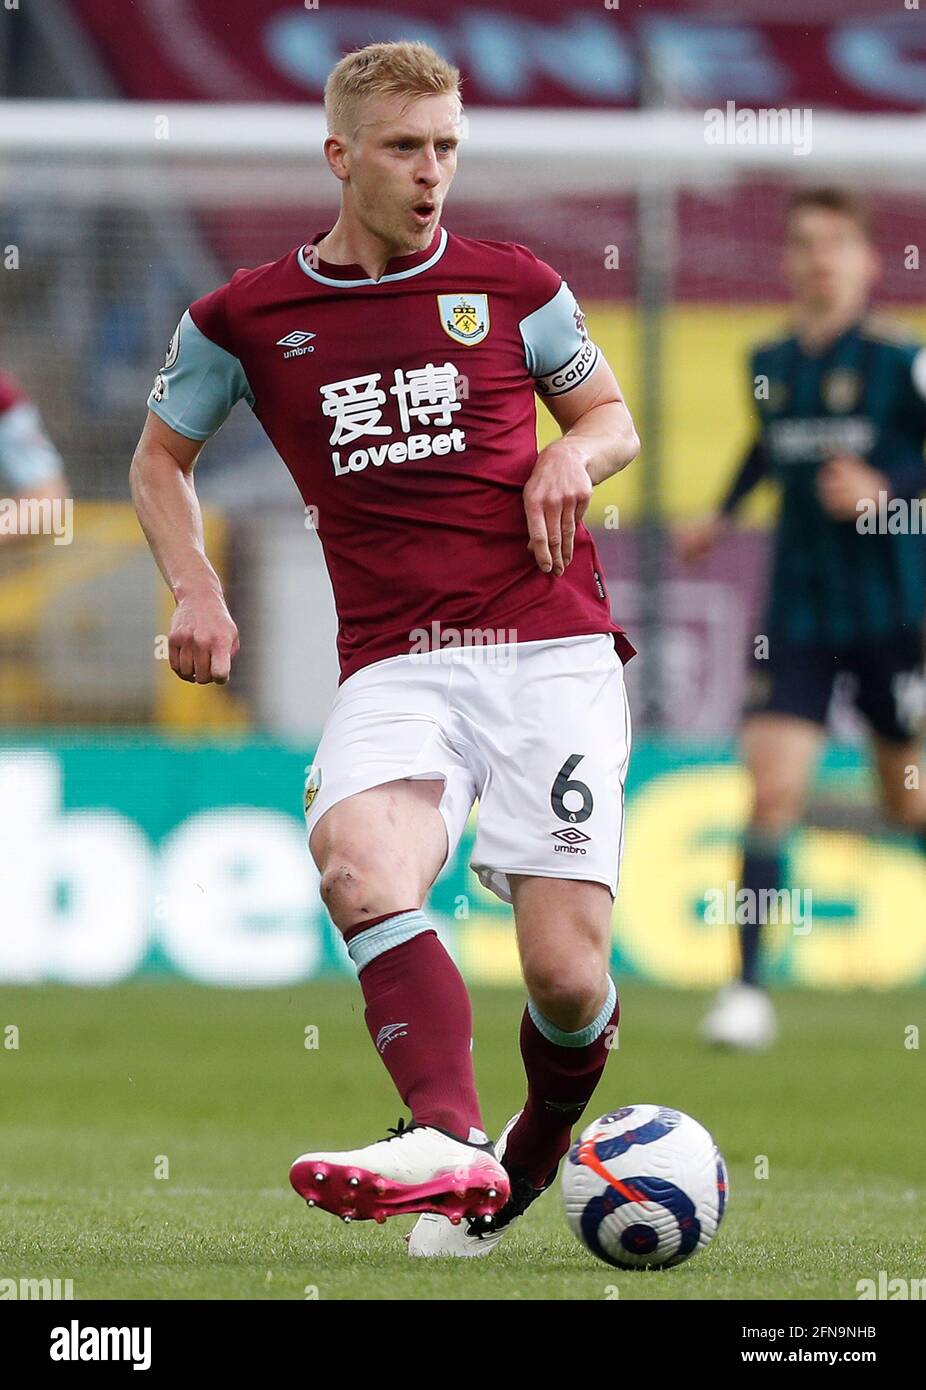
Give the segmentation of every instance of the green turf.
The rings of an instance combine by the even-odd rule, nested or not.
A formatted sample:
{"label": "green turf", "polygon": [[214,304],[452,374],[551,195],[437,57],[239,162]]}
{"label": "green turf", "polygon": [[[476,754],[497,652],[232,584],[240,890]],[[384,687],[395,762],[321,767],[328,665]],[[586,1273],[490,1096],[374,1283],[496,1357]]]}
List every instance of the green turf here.
{"label": "green turf", "polygon": [[[704,996],[625,986],[621,1038],[593,1106],[597,1113],[627,1102],[657,1101],[685,1108],[712,1130],[728,1160],[733,1195],[715,1245],[675,1271],[630,1274],[608,1268],[583,1250],[564,1225],[558,1189],[549,1193],[486,1261],[411,1261],[401,1238],[411,1219],[347,1228],[325,1213],[309,1211],[287,1186],[288,1163],[305,1148],[351,1146],[381,1136],[402,1110],[366,1034],[356,985],[330,984],[267,992],[210,991],[186,984],[153,981],[109,990],[7,989],[0,994],[0,1030],[12,1022],[20,1029],[20,1050],[0,1049],[0,1278],[71,1278],[76,1298],[301,1299],[314,1289],[320,1299],[607,1299],[688,1299],[853,1298],[860,1278],[926,1276],[926,1089],[924,1052],[904,1047],[904,1026],[925,1024],[923,992],[778,995],[784,1041],[766,1057],[711,1054],[692,1041]],[[499,1129],[523,1098],[516,1041],[521,999],[511,992],[483,990],[475,996],[477,1074],[488,1126]],[[308,1024],[319,1028],[318,1050],[303,1047]],[[769,1179],[754,1176],[758,1154],[769,1157]],[[154,1178],[159,1154],[169,1159],[169,1180]]]}

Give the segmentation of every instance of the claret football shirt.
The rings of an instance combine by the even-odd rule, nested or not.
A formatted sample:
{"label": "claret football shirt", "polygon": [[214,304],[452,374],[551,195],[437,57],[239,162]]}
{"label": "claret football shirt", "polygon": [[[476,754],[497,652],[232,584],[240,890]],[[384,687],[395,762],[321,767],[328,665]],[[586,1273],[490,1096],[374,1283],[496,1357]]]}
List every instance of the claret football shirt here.
{"label": "claret football shirt", "polygon": [[217,430],[237,401],[245,398],[291,473],[317,524],[339,619],[338,646],[342,681],[369,663],[408,652],[421,628],[477,632],[516,642],[610,632],[624,662],[635,650],[613,621],[594,541],[584,523],[578,526],[572,562],[560,578],[540,572],[529,549],[522,492],[537,459],[534,392],[547,397],[565,393],[589,377],[600,356],[567,283],[520,244],[463,239],[439,228],[426,250],[392,259],[377,282],[359,266],[327,264],[313,248],[325,233],[270,264],[237,271],[229,282],[193,303],[179,323],[147,404],[171,427],[191,439],[205,440]]}

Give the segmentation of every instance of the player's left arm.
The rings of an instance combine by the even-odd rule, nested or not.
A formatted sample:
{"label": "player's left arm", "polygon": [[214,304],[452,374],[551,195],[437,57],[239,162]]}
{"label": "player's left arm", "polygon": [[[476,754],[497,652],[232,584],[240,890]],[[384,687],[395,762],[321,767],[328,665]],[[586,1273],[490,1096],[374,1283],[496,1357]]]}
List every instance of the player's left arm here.
{"label": "player's left arm", "polygon": [[514,292],[525,367],[538,393],[564,433],[540,452],[523,493],[529,535],[528,546],[542,571],[560,576],[572,559],[576,530],[588,506],[593,486],[628,465],[641,446],[615,376],[587,331],[585,318],[566,280],[526,248],[514,246]]}
{"label": "player's left arm", "polygon": [[640,442],[632,418],[614,373],[604,357],[600,355],[596,367],[588,379],[565,394],[546,398],[544,403],[563,432],[561,438],[546,446],[537,460],[569,454],[581,454],[593,486],[612,476],[627,466],[639,454]]}
{"label": "player's left arm", "polygon": [[544,398],[544,403],[564,433],[541,450],[523,493],[528,522],[529,546],[541,570],[560,575],[572,559],[576,528],[587,510],[593,486],[622,470],[637,456],[641,444],[614,373],[602,355],[589,377],[566,393]]}

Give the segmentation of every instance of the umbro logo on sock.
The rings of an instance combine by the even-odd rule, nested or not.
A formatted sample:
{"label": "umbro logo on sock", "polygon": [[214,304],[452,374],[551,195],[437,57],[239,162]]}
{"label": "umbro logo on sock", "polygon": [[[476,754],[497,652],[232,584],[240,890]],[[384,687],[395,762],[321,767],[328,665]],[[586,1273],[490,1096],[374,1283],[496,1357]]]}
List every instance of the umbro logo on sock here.
{"label": "umbro logo on sock", "polygon": [[382,1026],[376,1035],[375,1044],[381,1055],[389,1043],[398,1037],[407,1035],[408,1023],[393,1023]]}

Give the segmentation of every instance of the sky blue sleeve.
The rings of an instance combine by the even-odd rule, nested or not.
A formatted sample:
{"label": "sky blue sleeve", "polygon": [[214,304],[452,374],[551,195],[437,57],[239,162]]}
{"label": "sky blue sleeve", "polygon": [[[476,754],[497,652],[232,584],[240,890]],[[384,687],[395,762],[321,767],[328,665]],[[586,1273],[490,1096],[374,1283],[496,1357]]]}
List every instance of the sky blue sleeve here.
{"label": "sky blue sleeve", "polygon": [[534,377],[536,390],[544,397],[563,394],[586,380],[597,366],[599,355],[598,347],[589,340],[585,326],[585,319],[567,283],[563,281],[558,290],[548,302],[521,320],[519,324],[528,371]]}
{"label": "sky blue sleeve", "polygon": [[178,433],[195,440],[206,440],[220,427],[238,400],[244,398],[253,407],[254,397],[239,359],[214,343],[199,330],[187,309],[170,343],[164,365],[158,375],[148,399],[148,407]]}
{"label": "sky blue sleeve", "polygon": [[19,401],[0,416],[0,477],[19,493],[51,481],[65,473],[61,457],[45,433],[37,407],[29,401]]}

